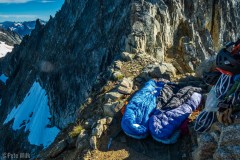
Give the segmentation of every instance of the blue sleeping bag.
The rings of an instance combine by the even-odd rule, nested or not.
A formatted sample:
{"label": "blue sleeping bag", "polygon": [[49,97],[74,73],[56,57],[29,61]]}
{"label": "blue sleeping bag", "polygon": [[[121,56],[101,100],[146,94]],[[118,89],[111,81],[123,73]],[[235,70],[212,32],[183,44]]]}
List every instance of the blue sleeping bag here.
{"label": "blue sleeping bag", "polygon": [[162,111],[157,109],[158,110],[155,110],[153,114],[149,120],[149,129],[151,134],[154,139],[160,142],[164,142],[164,140],[168,140],[179,127],[199,105],[201,101],[201,94],[195,92],[185,103],[181,105],[176,108],[169,110]]}
{"label": "blue sleeping bag", "polygon": [[144,87],[135,94],[129,102],[127,106],[121,122],[121,126],[126,135],[127,135],[134,138],[139,139],[145,138],[148,134],[148,122],[150,113],[155,109],[156,105],[156,98],[159,94],[164,85],[164,82],[156,82],[153,80],[151,80],[146,83]]}

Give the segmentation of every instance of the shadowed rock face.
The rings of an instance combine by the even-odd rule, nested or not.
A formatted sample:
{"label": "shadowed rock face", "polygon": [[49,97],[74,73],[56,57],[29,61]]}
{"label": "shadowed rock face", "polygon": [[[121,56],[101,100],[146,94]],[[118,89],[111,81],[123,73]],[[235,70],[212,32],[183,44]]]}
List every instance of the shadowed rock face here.
{"label": "shadowed rock face", "polygon": [[[70,123],[76,121],[76,111],[86,99],[93,88],[99,73],[106,71],[106,68],[124,51],[136,54],[143,52],[153,56],[160,62],[171,62],[176,69],[178,73],[193,72],[200,62],[215,54],[215,50],[219,49],[223,43],[231,40],[235,40],[239,35],[239,7],[239,0],[233,0],[220,1],[216,0],[200,0],[192,2],[187,1],[165,0],[126,0],[122,1],[118,0],[113,1],[93,0],[66,0],[60,11],[56,14],[55,18],[50,18],[49,22],[44,26],[37,20],[36,26],[31,35],[24,38],[20,46],[16,47],[13,52],[9,54],[0,63],[1,71],[10,77],[9,78],[0,109],[0,127],[12,107],[21,103],[32,84],[36,80],[40,82],[42,87],[46,89],[49,99],[49,104],[52,115],[51,122],[60,128],[64,128]],[[22,138],[23,134],[15,134],[14,139],[20,139],[24,141],[21,146],[29,146],[26,139]],[[0,146],[10,149],[12,144],[6,145],[7,138],[0,139]],[[6,129],[6,134],[11,135],[12,131]],[[26,147],[26,150],[33,150],[32,148]],[[5,149],[0,147],[0,152]]]}
{"label": "shadowed rock face", "polygon": [[[14,50],[14,52],[6,58],[6,68],[5,72],[11,77],[8,85],[9,87],[5,97],[7,97],[3,104],[9,107],[4,113],[9,111],[14,104],[18,104],[23,99],[24,95],[29,88],[33,80],[37,78],[48,92],[53,119],[53,123],[62,128],[66,127],[69,123],[75,121],[76,110],[86,98],[96,80],[97,75],[106,68],[106,66],[112,62],[113,58],[123,50],[124,46],[124,38],[130,33],[130,26],[124,25],[128,23],[129,5],[129,1],[120,2],[82,1],[73,1],[70,3],[65,3],[54,19],[50,19],[44,28],[38,21],[35,29],[30,37],[26,37],[19,48]],[[16,86],[22,83],[19,93],[15,93],[16,87]]]}
{"label": "shadowed rock face", "polygon": [[0,28],[0,41],[5,42],[7,45],[12,46],[15,44],[20,44],[21,40],[21,39],[19,35],[11,31]]}

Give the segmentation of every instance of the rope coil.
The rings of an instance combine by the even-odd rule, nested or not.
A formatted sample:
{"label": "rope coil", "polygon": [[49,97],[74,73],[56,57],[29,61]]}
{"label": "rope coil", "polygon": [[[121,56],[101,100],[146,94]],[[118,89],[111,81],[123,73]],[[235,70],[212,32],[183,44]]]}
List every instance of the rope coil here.
{"label": "rope coil", "polygon": [[223,74],[221,74],[215,86],[214,85],[209,93],[208,92],[205,109],[200,113],[196,120],[196,122],[194,126],[194,130],[197,131],[201,132],[205,132],[209,130],[215,120],[216,114],[216,113],[218,109],[219,100],[223,97],[224,97],[230,87],[231,81],[232,76]]}

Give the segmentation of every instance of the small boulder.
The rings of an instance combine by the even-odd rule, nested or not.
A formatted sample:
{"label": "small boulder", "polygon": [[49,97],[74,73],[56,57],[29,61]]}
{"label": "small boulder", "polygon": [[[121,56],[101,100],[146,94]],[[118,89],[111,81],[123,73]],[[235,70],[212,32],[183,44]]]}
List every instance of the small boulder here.
{"label": "small boulder", "polygon": [[97,121],[98,124],[102,124],[103,125],[107,123],[107,118],[103,118]]}
{"label": "small boulder", "polygon": [[112,110],[113,110],[115,114],[121,110],[124,105],[124,102],[123,101],[119,101],[117,105],[113,106],[112,105]]}
{"label": "small boulder", "polygon": [[103,106],[104,114],[105,116],[109,116],[112,117],[121,110],[124,105],[124,102],[122,101],[118,101],[120,102],[111,102],[107,103]]}
{"label": "small boulder", "polygon": [[133,81],[132,80],[128,78],[125,78],[121,81],[120,86],[127,88],[134,86],[133,85]]}
{"label": "small boulder", "polygon": [[104,115],[107,116],[113,117],[115,113],[113,113],[115,112],[111,109],[116,107],[115,106],[119,103],[117,102],[109,102],[105,104],[104,103],[103,109],[104,111]]}
{"label": "small boulder", "polygon": [[127,88],[120,86],[118,88],[118,92],[123,94],[127,95],[131,94],[132,90],[132,88]]}
{"label": "small boulder", "polygon": [[160,64],[151,64],[145,67],[143,71],[140,75],[140,77],[145,79],[146,80],[152,78],[164,78],[169,79],[171,75],[172,76],[176,76],[176,70],[172,64],[168,63],[162,63]]}
{"label": "small boulder", "polygon": [[123,79],[120,84],[118,88],[118,92],[124,94],[129,95],[127,94],[131,94],[133,85],[133,81],[127,78],[123,78]]}
{"label": "small boulder", "polygon": [[109,125],[112,123],[113,118],[111,117],[107,117],[106,120],[106,124]]}
{"label": "small boulder", "polygon": [[215,69],[216,67],[216,56],[213,56],[208,59],[204,61],[196,68],[195,73],[196,71],[196,76],[201,77],[202,77],[202,76],[204,72],[208,72]]}
{"label": "small boulder", "polygon": [[100,138],[102,134],[104,129],[103,130],[103,125],[101,124],[97,124],[97,126],[96,127],[92,129],[92,135],[98,137],[96,138]]}
{"label": "small boulder", "polygon": [[79,135],[76,142],[76,148],[79,150],[83,150],[81,149],[87,148],[87,147],[89,144],[87,140],[88,139],[88,135],[86,131],[84,129]]}
{"label": "small boulder", "polygon": [[127,52],[122,52],[121,54],[121,58],[126,61],[132,61],[132,60],[134,56],[134,55]]}
{"label": "small boulder", "polygon": [[107,125],[103,125],[103,131],[105,131],[109,128],[108,127]]}
{"label": "small boulder", "polygon": [[67,145],[67,144],[66,140],[61,140],[63,141],[58,142],[52,149],[50,152],[50,156],[51,158],[55,158],[56,157],[60,154],[66,149]]}
{"label": "small boulder", "polygon": [[111,99],[112,101],[116,101],[122,98],[123,96],[124,95],[118,92],[110,92],[105,94],[105,99]]}
{"label": "small boulder", "polygon": [[93,149],[97,149],[97,137],[96,136],[92,136],[90,139],[90,145],[92,148]]}
{"label": "small boulder", "polygon": [[162,78],[162,74],[168,74],[174,76],[176,75],[176,70],[172,64],[168,63],[161,63],[161,64],[153,66],[151,73],[150,71],[149,74],[152,78]]}

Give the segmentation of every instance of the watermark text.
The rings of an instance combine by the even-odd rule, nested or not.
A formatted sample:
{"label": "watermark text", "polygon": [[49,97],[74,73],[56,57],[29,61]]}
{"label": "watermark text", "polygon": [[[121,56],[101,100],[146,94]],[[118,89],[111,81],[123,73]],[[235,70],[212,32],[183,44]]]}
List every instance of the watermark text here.
{"label": "watermark text", "polygon": [[4,159],[30,159],[31,158],[30,153],[10,153],[4,152],[3,154],[2,152],[1,158]]}

